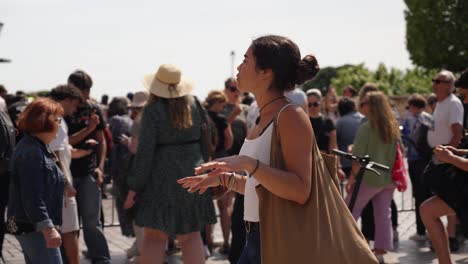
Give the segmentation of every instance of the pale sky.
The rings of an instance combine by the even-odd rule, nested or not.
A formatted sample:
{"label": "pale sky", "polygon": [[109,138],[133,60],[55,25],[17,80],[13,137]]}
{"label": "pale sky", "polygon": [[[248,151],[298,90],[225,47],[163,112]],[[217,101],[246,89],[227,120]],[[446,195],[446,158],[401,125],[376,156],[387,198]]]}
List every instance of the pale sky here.
{"label": "pale sky", "polygon": [[404,0],[324,0],[318,1],[270,0],[266,1],[246,0],[229,1],[219,0],[180,1],[174,0],[123,1],[117,0],[1,0],[0,5],[0,21],[5,24],[0,36],[0,57],[12,59],[11,63],[0,63],[0,81],[11,93],[17,90],[32,91],[49,89],[66,81],[69,74],[76,69],[82,69],[90,74],[95,82],[90,94],[99,99],[104,92],[112,97],[144,89],[142,85],[143,76],[148,73],[154,73],[162,63],[172,63],[181,67],[183,74],[195,82],[194,93],[203,99],[209,90],[223,88],[224,80],[231,75],[231,51],[235,51],[235,66],[239,64],[252,39],[261,35],[274,34],[287,36],[297,43],[303,56],[310,53],[316,56],[321,67],[363,63],[373,70],[381,62],[400,69],[412,67],[405,44]]}

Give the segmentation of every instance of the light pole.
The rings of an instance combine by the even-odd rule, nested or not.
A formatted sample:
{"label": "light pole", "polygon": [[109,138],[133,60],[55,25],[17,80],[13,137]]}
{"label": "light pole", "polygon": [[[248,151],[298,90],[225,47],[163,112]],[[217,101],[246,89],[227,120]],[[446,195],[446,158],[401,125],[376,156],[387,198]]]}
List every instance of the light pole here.
{"label": "light pole", "polygon": [[235,59],[235,51],[231,51],[230,53],[231,59],[231,77],[234,78]]}
{"label": "light pole", "polygon": [[[9,59],[4,58],[0,58],[0,63],[8,63],[12,61]],[[0,34],[2,30],[4,24],[1,22],[0,23]]]}

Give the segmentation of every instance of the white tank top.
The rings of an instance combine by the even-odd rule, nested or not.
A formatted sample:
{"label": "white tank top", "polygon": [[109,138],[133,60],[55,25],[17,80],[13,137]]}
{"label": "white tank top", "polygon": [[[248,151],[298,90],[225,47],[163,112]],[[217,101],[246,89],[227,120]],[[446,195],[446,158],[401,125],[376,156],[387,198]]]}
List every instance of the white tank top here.
{"label": "white tank top", "polygon": [[[269,165],[270,161],[271,140],[272,136],[273,126],[273,121],[262,134],[258,137],[252,140],[246,139],[240,151],[239,155],[244,155],[252,158],[257,159],[263,164]],[[257,180],[252,176],[248,175],[245,187],[244,194],[244,220],[251,222],[259,222],[259,202],[255,187],[259,184]]]}
{"label": "white tank top", "polygon": [[[270,165],[270,161],[271,143],[274,124],[275,123],[271,122],[262,134],[258,137],[254,139],[250,140],[246,139],[240,151],[239,155],[244,155],[252,158],[257,159],[261,162],[266,165]],[[260,183],[252,176],[248,175],[245,187],[244,194],[244,220],[251,222],[259,222],[259,202],[257,194],[255,188]],[[277,116],[278,120],[282,111],[292,104],[287,104],[280,110]]]}

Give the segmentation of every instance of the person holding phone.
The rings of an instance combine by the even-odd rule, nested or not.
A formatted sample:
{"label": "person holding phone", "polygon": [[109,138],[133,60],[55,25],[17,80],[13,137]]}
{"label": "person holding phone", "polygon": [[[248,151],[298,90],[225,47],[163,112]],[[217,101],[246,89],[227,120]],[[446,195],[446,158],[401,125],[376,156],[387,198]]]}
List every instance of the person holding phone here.
{"label": "person holding phone", "polygon": [[85,100],[79,105],[77,111],[72,115],[65,118],[69,127],[69,142],[74,148],[93,149],[91,154],[81,158],[72,160],[71,169],[73,180],[77,193],[76,197],[80,215],[82,220],[84,237],[85,243],[88,249],[84,255],[89,258],[95,263],[110,263],[110,257],[108,245],[102,229],[101,214],[102,196],[100,187],[103,182],[103,173],[107,147],[104,132],[106,125],[101,111],[98,105],[90,100],[90,93],[92,85],[92,80],[90,76],[82,71],[78,70],[71,74],[68,79],[68,84],[78,88],[82,93]]}

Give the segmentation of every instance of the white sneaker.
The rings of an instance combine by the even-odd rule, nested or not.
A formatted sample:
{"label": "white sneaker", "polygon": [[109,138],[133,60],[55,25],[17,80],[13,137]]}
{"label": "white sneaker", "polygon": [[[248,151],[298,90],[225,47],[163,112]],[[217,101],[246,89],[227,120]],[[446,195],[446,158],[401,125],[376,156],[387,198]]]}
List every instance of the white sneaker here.
{"label": "white sneaker", "polygon": [[427,240],[427,236],[425,235],[421,235],[416,233],[416,234],[413,235],[408,238],[411,240],[416,241],[420,241],[422,242]]}

